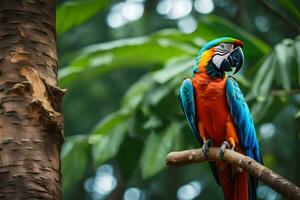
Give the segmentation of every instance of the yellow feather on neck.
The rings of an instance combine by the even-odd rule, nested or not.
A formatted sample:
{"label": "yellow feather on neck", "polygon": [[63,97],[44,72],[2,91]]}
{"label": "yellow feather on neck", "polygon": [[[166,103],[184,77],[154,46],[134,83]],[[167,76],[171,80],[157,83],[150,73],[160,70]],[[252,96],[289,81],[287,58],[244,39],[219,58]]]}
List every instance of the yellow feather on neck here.
{"label": "yellow feather on neck", "polygon": [[198,68],[200,72],[205,72],[205,68],[208,63],[211,59],[214,53],[214,48],[213,48],[206,50],[202,55],[198,64]]}

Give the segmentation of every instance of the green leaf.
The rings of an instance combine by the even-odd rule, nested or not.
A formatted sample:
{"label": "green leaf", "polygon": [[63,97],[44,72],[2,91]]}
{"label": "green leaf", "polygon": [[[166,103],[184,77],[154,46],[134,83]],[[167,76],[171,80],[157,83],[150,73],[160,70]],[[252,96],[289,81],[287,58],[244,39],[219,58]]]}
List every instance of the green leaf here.
{"label": "green leaf", "polygon": [[159,172],[166,167],[165,161],[167,154],[172,150],[176,150],[179,146],[178,145],[180,135],[181,125],[177,123],[173,122],[169,127],[168,126],[164,132],[159,134],[153,133],[150,134],[146,141],[144,149],[141,156],[140,165],[142,173],[142,177],[145,179],[150,177],[154,175]]}
{"label": "green leaf", "polygon": [[[259,95],[266,95],[266,86],[271,84],[271,82],[266,82],[266,77],[268,74],[268,81],[272,81],[271,76],[274,72],[275,67],[273,66],[272,65],[274,57],[275,57],[273,52],[271,55],[266,58],[265,59],[254,78],[250,94],[248,95],[252,95],[255,97]],[[261,91],[261,86],[264,82],[265,86],[265,90],[263,92],[263,94],[261,94],[262,90]],[[270,70],[273,69],[273,73],[271,74],[270,74],[269,70]]]}
{"label": "green leaf", "polygon": [[94,134],[90,135],[89,139],[89,143],[92,145],[92,154],[93,162],[95,166],[96,167],[102,164],[108,160],[116,155],[128,129],[128,125],[127,125],[126,121],[124,122],[119,124],[114,127],[110,131],[110,132],[104,135]]}
{"label": "green leaf", "polygon": [[77,0],[75,1],[66,1],[59,5],[58,4],[56,15],[56,30],[58,35],[60,35],[70,29],[83,23],[89,19],[97,13],[108,5],[109,1],[110,0]]}
{"label": "green leaf", "polygon": [[83,136],[75,136],[67,138],[66,139],[66,140],[62,147],[61,155],[63,180],[62,179],[64,191],[70,190],[72,186],[76,183],[83,179],[87,168],[89,153],[89,145],[87,141],[87,137]]}
{"label": "green leaf", "polygon": [[296,59],[296,63],[298,67],[298,84],[300,84],[300,36],[298,36],[295,40],[295,45],[294,43],[295,51],[294,49],[295,54],[294,55]]}
{"label": "green leaf", "polygon": [[262,81],[259,86],[258,91],[259,95],[258,98],[263,97],[261,98],[266,98],[267,96],[270,92],[271,87],[274,80],[274,76],[276,71],[276,66],[274,65],[276,62],[275,56],[273,56],[273,60],[271,56],[271,61],[269,67],[268,65],[268,69],[264,75],[263,75],[264,77]]}
{"label": "green leaf", "polygon": [[143,125],[143,128],[147,130],[147,129],[149,130],[154,129],[161,126],[162,125],[162,121],[161,118],[160,118],[155,115],[151,115],[148,119]]}
{"label": "green leaf", "polygon": [[251,107],[251,113],[253,118],[255,122],[259,122],[260,120],[264,119],[265,115],[268,114],[268,110],[272,104],[274,100],[274,97],[270,96],[272,97],[264,98],[263,100],[255,102]]}
{"label": "green leaf", "polygon": [[171,28],[169,29],[165,29],[158,31],[152,35],[152,37],[157,39],[161,38],[162,39],[166,39],[179,42],[182,44],[188,44],[195,48],[196,48],[197,51],[199,51],[199,47],[203,46],[207,41],[205,40],[195,33],[189,34],[183,34],[176,29],[171,29]]}
{"label": "green leaf", "polygon": [[[175,90],[175,89],[181,82],[185,76],[177,76],[179,75],[175,76],[167,82],[163,84],[160,84],[155,87],[152,88],[152,89],[147,96],[145,102],[151,105],[156,106],[164,100],[166,100],[166,98],[170,98],[170,94],[174,96],[171,97],[177,100],[176,95],[170,93]],[[173,100],[169,99],[167,100],[171,101]],[[188,69],[189,73],[190,75],[190,71]],[[176,93],[177,95],[177,91],[176,89]],[[173,104],[168,104],[171,105]],[[158,111],[159,113],[159,110]]]}
{"label": "green leaf", "polygon": [[[195,33],[188,35],[181,34],[174,30],[166,30],[155,33],[150,36],[130,39],[123,39],[105,43],[89,46],[78,52],[79,57],[72,61],[68,67],[66,67],[59,71],[60,84],[64,87],[73,81],[84,72],[92,72],[91,75],[98,76],[115,70],[119,70],[124,68],[160,66],[165,64],[165,62],[172,58],[187,56],[194,56],[194,58],[201,47],[197,45],[202,45],[208,40],[214,39],[221,36],[227,35],[236,37],[243,40],[245,43],[245,54],[253,59],[259,59],[263,55],[269,52],[270,48],[266,43],[231,23],[218,17],[214,16],[212,17],[206,17],[199,23],[199,27]],[[161,76],[157,79],[160,79],[164,76]]]}
{"label": "green leaf", "polygon": [[292,48],[293,40],[290,40],[286,39],[281,43],[277,45],[276,45],[275,49],[277,60],[278,60],[277,65],[278,70],[277,72],[280,76],[281,77],[280,82],[283,87],[285,90],[289,90],[291,82],[289,72],[290,70],[293,53]]}
{"label": "green leaf", "polygon": [[219,17],[215,16],[208,16],[202,18],[195,33],[202,36],[205,40],[211,40],[217,38],[217,37],[228,36],[234,37],[243,41],[244,43],[244,47],[243,47],[245,55],[250,58],[254,59],[258,59],[269,52],[270,52],[271,48],[269,45],[262,40],[251,34],[247,32],[241,28],[235,25],[229,21]]}
{"label": "green leaf", "polygon": [[150,76],[145,76],[131,86],[126,93],[122,100],[122,108],[126,110],[132,111],[133,110],[144,100],[145,94],[149,91],[153,84],[153,82]]}
{"label": "green leaf", "polygon": [[139,159],[144,146],[143,145],[143,140],[139,138],[135,137],[131,137],[127,135],[124,140],[124,141],[121,146],[116,157],[118,163],[118,167],[120,168],[123,180],[127,182],[129,180],[133,179],[134,176],[138,170],[138,166],[137,162]]}
{"label": "green leaf", "polygon": [[294,3],[290,0],[277,0],[278,4],[282,7],[298,21],[299,24],[300,22],[300,11]]}
{"label": "green leaf", "polygon": [[[111,42],[88,46],[79,52],[80,57],[71,62],[70,66],[66,67],[59,71],[60,84],[63,86],[69,84],[84,72],[93,72],[92,75],[97,76],[116,70],[127,68],[132,68],[151,67],[154,65],[161,65],[165,63],[165,61],[173,57],[184,55],[191,54],[191,49],[188,49],[186,44],[180,44],[177,42],[171,42],[170,40],[154,39],[150,37],[139,37],[141,38],[123,39]],[[192,53],[196,53],[196,51]]]}
{"label": "green leaf", "polygon": [[171,83],[165,84],[160,86],[152,90],[147,97],[147,98],[146,102],[149,103],[154,106],[158,104],[172,91],[173,91],[174,87],[177,84],[173,82]]}
{"label": "green leaf", "polygon": [[[298,43],[297,38],[294,40],[286,39],[274,47],[276,48],[265,58],[257,72],[254,76],[253,85],[251,89],[251,92],[247,95],[247,99],[252,99],[253,97],[257,97],[257,100],[261,101],[265,99],[270,93],[271,86],[276,87],[278,82],[286,91],[291,90],[291,85],[294,80],[296,81],[294,77],[291,73],[293,67],[294,67],[293,63],[299,62],[297,51],[297,47]],[[300,79],[300,68],[298,63],[298,70],[299,68],[298,75],[298,82]],[[295,69],[294,72],[292,73],[296,73]],[[292,62],[295,60],[297,62]]]}
{"label": "green leaf", "polygon": [[109,115],[102,119],[99,123],[94,129],[88,139],[89,142],[92,146],[92,155],[95,166],[99,166],[109,159],[115,156],[125,136],[128,129],[128,122],[129,113],[123,110],[120,110],[116,112]]}
{"label": "green leaf", "polygon": [[299,118],[300,116],[300,111],[299,109],[295,115],[295,118]]}
{"label": "green leaf", "polygon": [[113,128],[121,123],[123,123],[128,117],[129,113],[122,110],[119,111],[114,113],[112,113],[103,118],[96,126],[92,132],[92,134],[97,135],[104,135],[109,133]]}
{"label": "green leaf", "polygon": [[193,63],[195,58],[188,56],[182,56],[184,57],[174,58],[169,60],[164,68],[153,73],[153,79],[157,82],[161,84],[163,84],[172,79],[183,72],[189,70],[191,74],[193,66]]}

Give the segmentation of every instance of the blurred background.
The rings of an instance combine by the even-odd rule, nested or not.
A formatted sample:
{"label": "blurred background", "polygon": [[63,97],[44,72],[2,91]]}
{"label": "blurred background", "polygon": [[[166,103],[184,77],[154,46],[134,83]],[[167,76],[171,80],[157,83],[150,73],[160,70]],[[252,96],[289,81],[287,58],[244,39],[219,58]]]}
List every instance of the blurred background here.
{"label": "blurred background", "polygon": [[[166,168],[165,161],[167,153],[174,150],[182,150],[199,147],[183,116],[177,97],[178,88],[184,77],[190,77],[194,60],[203,44],[212,39],[222,36],[235,37],[244,41],[245,65],[236,78],[246,97],[254,118],[265,165],[300,186],[300,54],[300,1],[294,0],[105,0],[57,0],[57,32],[60,86],[69,89],[64,99],[63,112],[65,120],[65,142],[61,151],[64,199],[114,200],[121,199],[127,200],[172,199],[186,200],[199,199],[222,199],[222,194],[211,174],[207,164],[196,164],[179,168]],[[275,200],[284,198],[263,184],[258,189],[259,199]]]}

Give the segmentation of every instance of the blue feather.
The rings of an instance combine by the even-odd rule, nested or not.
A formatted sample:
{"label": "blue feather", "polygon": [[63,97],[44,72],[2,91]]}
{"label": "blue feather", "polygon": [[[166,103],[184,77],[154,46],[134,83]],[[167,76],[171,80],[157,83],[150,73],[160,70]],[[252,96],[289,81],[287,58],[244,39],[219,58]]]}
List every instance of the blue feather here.
{"label": "blue feather", "polygon": [[186,78],[182,83],[178,94],[178,95],[181,105],[182,108],[189,125],[198,141],[200,144],[201,146],[203,143],[202,139],[200,136],[197,124],[196,123],[196,115],[194,97],[194,91],[191,79]]}
{"label": "blue feather", "polygon": [[[258,162],[262,164],[263,163],[259,147],[255,129],[252,117],[248,106],[240,89],[238,85],[232,77],[228,77],[226,81],[226,92],[227,100],[230,112],[234,122],[237,129],[238,137],[240,144],[246,155],[254,159]],[[249,194],[250,200],[256,200],[256,194],[257,180],[253,177],[249,175]]]}

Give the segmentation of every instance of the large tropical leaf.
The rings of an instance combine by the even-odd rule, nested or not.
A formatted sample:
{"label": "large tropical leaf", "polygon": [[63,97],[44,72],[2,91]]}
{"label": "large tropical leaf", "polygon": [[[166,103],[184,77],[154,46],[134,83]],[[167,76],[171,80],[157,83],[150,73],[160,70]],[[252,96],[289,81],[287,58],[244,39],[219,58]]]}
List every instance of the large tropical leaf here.
{"label": "large tropical leaf", "polygon": [[[294,87],[297,87],[299,79],[300,72],[298,53],[299,44],[300,42],[298,38],[294,40],[286,39],[280,43],[276,45],[274,50],[270,54],[264,58],[264,60],[256,74],[254,75],[254,79],[252,85],[251,92],[247,96],[248,99],[256,98],[260,101],[264,100],[271,93],[271,89],[276,87],[288,91],[291,89],[291,85],[294,85]],[[295,71],[297,73],[291,73]]]}
{"label": "large tropical leaf", "polygon": [[147,92],[149,92],[153,85],[153,81],[151,77],[148,75],[149,76],[144,76],[138,81],[133,84],[127,91],[122,100],[122,108],[124,109],[132,112],[136,107],[140,105],[144,99]]}
{"label": "large tropical leaf", "polygon": [[99,44],[89,46],[78,52],[79,56],[59,72],[60,83],[63,87],[69,84],[79,76],[87,72],[95,76],[116,70],[132,67],[151,67],[159,65],[161,66],[165,64],[169,59],[184,56],[195,58],[202,45],[209,40],[226,35],[237,37],[245,42],[245,55],[252,59],[259,59],[268,52],[269,52],[270,48],[266,43],[236,26],[230,22],[214,16],[215,17],[206,17],[201,20],[196,31],[189,35],[184,35],[175,30],[166,30],[155,33],[150,36],[137,38],[125,39]]}
{"label": "large tropical leaf", "polygon": [[190,73],[188,74],[192,74],[193,63],[195,58],[190,56],[184,56],[182,57],[175,58],[173,59],[169,59],[164,68],[153,73],[153,79],[157,82],[161,84],[163,84],[172,79],[173,79],[180,74],[182,74],[187,71]]}
{"label": "large tropical leaf", "polygon": [[103,135],[93,135],[89,138],[89,142],[92,146],[92,154],[93,162],[95,166],[98,166],[109,160],[110,158],[114,157],[117,153],[122,142],[126,134],[128,127],[125,123],[121,123],[112,129],[109,134]]}
{"label": "large tropical leaf", "polygon": [[166,167],[165,162],[166,155],[172,150],[177,150],[180,144],[180,132],[181,128],[180,124],[176,123],[171,123],[165,130],[165,131],[159,134],[155,133],[151,133],[147,139],[145,145],[144,149],[141,156],[140,165],[142,173],[143,178],[148,178],[152,176],[160,171]]}
{"label": "large tropical leaf", "polygon": [[114,113],[112,113],[108,115],[100,121],[98,125],[97,124],[92,132],[93,135],[103,135],[107,134],[117,126],[121,123],[123,123],[128,117],[128,112],[126,112],[122,110],[119,111]]}
{"label": "large tropical leaf", "polygon": [[73,185],[83,179],[84,176],[86,172],[89,154],[89,147],[87,139],[87,137],[83,136],[74,136],[72,137],[66,138],[66,142],[64,144],[62,148],[61,156],[62,162],[63,185],[64,191],[66,191],[70,189],[72,185]]}
{"label": "large tropical leaf", "polygon": [[296,37],[294,46],[295,48],[294,50],[296,61],[298,68],[297,67],[298,73],[297,72],[298,80],[298,84],[300,84],[300,36]]}
{"label": "large tropical leaf", "polygon": [[294,17],[298,22],[299,25],[300,21],[300,11],[294,3],[290,0],[277,0],[277,3],[287,11],[288,11],[288,13]]}
{"label": "large tropical leaf", "polygon": [[248,32],[230,22],[230,21],[224,19],[216,16],[208,16],[203,18],[202,18],[195,33],[202,37],[202,38],[206,40],[210,40],[214,39],[218,37],[227,36],[238,38],[244,42],[244,47],[243,47],[245,55],[248,59],[250,58],[255,60],[260,58],[271,50],[271,47],[267,43]]}
{"label": "large tropical leaf", "polygon": [[146,66],[150,67],[156,64],[163,64],[167,60],[171,58],[186,54],[196,54],[197,50],[189,45],[182,43],[170,41],[166,39],[161,40],[159,39],[153,39],[150,37],[142,37],[140,38],[126,39],[90,46],[85,48],[80,52],[80,56],[71,63],[70,66],[66,67],[61,70],[59,75],[60,79],[60,84],[64,86],[84,72],[91,71],[96,75],[100,75],[104,73],[125,68]]}
{"label": "large tropical leaf", "polygon": [[110,0],[76,0],[72,1],[66,1],[59,5],[58,4],[56,15],[56,30],[58,35],[60,35],[70,29],[83,23],[93,16],[102,9],[106,7],[108,5],[109,1]]}
{"label": "large tropical leaf", "polygon": [[96,127],[92,133],[89,137],[89,144],[91,144],[92,155],[94,166],[98,166],[116,155],[121,144],[128,130],[128,123],[127,125],[128,114],[122,112],[124,111],[120,111],[110,115],[102,120]]}

